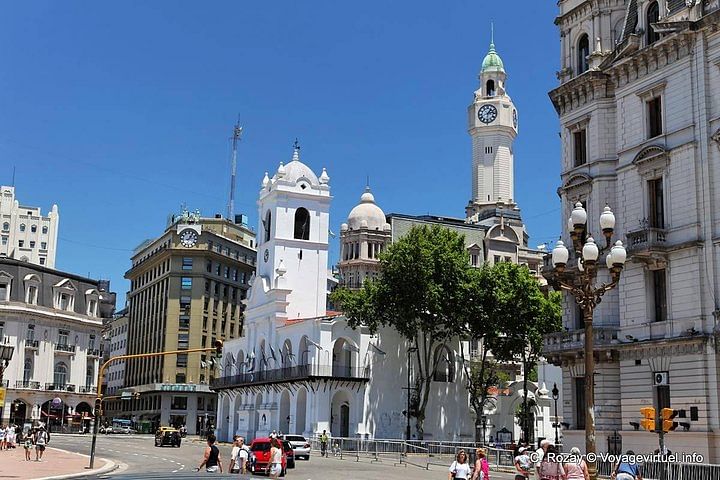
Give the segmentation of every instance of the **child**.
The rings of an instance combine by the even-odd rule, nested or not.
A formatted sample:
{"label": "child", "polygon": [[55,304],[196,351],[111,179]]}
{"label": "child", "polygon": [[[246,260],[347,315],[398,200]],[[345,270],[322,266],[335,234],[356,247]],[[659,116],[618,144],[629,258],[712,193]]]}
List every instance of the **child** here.
{"label": "child", "polygon": [[24,445],[25,457],[26,461],[31,461],[31,449],[32,445],[31,436],[29,434],[25,436]]}

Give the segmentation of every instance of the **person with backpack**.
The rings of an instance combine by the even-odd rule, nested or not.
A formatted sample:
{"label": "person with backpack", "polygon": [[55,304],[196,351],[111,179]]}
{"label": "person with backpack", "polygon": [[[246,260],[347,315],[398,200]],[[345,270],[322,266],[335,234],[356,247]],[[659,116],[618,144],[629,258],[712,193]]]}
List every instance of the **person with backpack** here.
{"label": "person with backpack", "polygon": [[42,459],[46,446],[49,441],[49,436],[45,430],[44,427],[40,427],[36,432],[34,441],[35,445],[36,453],[36,461],[42,461]]}
{"label": "person with backpack", "polygon": [[486,451],[482,448],[476,448],[476,459],[473,472],[472,480],[490,480],[489,471],[489,464],[486,457]]}

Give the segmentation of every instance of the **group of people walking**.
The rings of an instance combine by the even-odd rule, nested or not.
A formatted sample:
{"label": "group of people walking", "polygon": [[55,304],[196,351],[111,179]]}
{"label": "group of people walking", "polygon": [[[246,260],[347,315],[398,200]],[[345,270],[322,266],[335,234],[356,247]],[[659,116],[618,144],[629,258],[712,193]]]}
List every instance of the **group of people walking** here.
{"label": "group of people walking", "polygon": [[49,442],[49,434],[43,426],[32,429],[25,434],[20,426],[12,425],[0,425],[0,450],[8,450],[16,448],[18,445],[22,445],[25,451],[25,457],[26,461],[31,461],[31,451],[35,449],[35,461],[41,461],[46,447]]}
{"label": "group of people walking", "polygon": [[468,480],[490,480],[489,463],[486,457],[486,450],[482,448],[476,448],[476,459],[472,467],[469,462],[468,456],[464,449],[460,449],[457,454],[455,461],[451,464],[449,474],[449,480],[459,479]]}

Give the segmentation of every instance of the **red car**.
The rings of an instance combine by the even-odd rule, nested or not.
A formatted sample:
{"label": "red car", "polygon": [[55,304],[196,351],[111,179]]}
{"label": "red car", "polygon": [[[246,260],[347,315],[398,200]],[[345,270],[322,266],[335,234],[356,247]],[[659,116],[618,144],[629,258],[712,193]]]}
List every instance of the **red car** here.
{"label": "red car", "polygon": [[[270,438],[263,437],[254,439],[250,445],[251,457],[250,472],[254,474],[257,473],[268,474],[269,470],[270,456],[271,449]],[[283,448],[282,462],[281,464],[282,468],[281,477],[284,477],[287,469],[287,456]]]}

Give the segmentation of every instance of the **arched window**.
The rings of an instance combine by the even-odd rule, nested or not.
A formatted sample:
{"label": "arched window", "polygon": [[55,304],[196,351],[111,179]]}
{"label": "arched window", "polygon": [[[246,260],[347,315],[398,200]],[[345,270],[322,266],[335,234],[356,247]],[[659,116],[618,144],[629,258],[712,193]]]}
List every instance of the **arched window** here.
{"label": "arched window", "polygon": [[36,233],[37,231],[37,225],[31,225],[31,231],[32,233]]}
{"label": "arched window", "polygon": [[440,382],[454,382],[455,376],[455,363],[453,354],[447,346],[443,345],[436,349],[435,358],[436,363],[433,375],[433,381]]}
{"label": "arched window", "polygon": [[653,23],[657,23],[659,20],[659,6],[657,1],[650,4],[647,10],[646,17],[646,36],[647,46],[652,44],[660,39],[661,35],[654,30],[652,26]]}
{"label": "arched window", "polygon": [[270,240],[271,224],[271,211],[268,210],[263,221],[264,231],[264,241],[266,242]]}
{"label": "arched window", "polygon": [[578,68],[578,75],[583,73],[587,71],[589,67],[588,61],[588,57],[590,53],[589,38],[587,34],[583,34],[580,38],[578,42],[578,48],[577,52],[578,56],[577,62]]}
{"label": "arched window", "polygon": [[495,96],[495,84],[494,80],[488,80],[486,83],[486,96],[490,97]]}
{"label": "arched window", "polygon": [[4,222],[2,228],[3,231],[9,231],[10,229],[10,224],[8,222]]}
{"label": "arched window", "polygon": [[47,226],[43,226],[42,228],[42,232],[43,234],[47,234],[48,232],[48,228]]}
{"label": "arched window", "polygon": [[68,370],[66,364],[61,362],[56,364],[54,372],[54,384],[62,386],[66,385],[67,381],[67,376]]}
{"label": "arched window", "polygon": [[26,225],[24,224],[20,224],[19,228],[21,232],[24,232],[26,229]]}
{"label": "arched window", "polygon": [[94,368],[92,365],[88,365],[86,371],[86,377],[85,384],[88,388],[89,387],[93,386],[95,382]]}
{"label": "arched window", "polygon": [[297,209],[295,213],[294,234],[295,239],[309,240],[310,220],[310,216],[308,210],[302,207]]}
{"label": "arched window", "polygon": [[28,358],[26,358],[24,363],[23,380],[25,382],[29,382],[32,380],[33,370],[33,364],[32,359]]}

